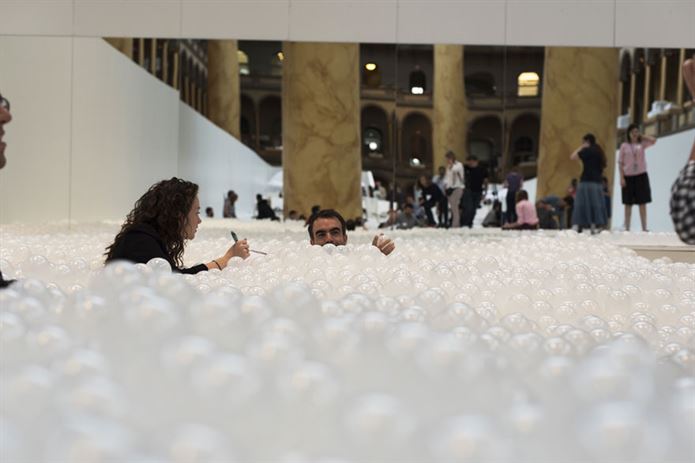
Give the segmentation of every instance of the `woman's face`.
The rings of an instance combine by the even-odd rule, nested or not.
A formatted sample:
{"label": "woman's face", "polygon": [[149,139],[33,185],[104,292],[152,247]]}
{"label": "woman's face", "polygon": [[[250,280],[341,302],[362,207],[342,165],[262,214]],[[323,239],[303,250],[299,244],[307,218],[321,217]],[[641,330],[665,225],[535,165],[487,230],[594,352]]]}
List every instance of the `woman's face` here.
{"label": "woman's face", "polygon": [[637,142],[637,141],[639,137],[639,129],[635,127],[629,132],[630,140],[633,142]]}
{"label": "woman's face", "polygon": [[190,210],[187,215],[184,227],[184,239],[193,239],[196,233],[198,225],[202,222],[199,215],[200,209],[200,205],[198,197],[196,196],[193,202]]}

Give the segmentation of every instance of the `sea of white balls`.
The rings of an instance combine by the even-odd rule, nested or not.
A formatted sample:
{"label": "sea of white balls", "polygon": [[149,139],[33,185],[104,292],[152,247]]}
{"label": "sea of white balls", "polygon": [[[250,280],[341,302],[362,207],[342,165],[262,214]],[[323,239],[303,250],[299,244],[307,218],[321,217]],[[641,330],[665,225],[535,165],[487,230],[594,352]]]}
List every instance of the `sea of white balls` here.
{"label": "sea of white balls", "polygon": [[103,266],[103,252],[119,228],[116,223],[29,226],[13,225],[0,227],[0,267],[5,277],[19,280],[0,293],[0,460],[4,462],[379,462],[567,462],[571,461],[692,462],[695,457],[695,265],[639,257],[632,250],[614,245],[616,235],[587,236],[574,233],[453,231],[439,230],[386,231],[398,248],[388,257],[369,244],[374,232],[351,231],[348,246],[309,246],[306,230],[298,224],[205,221],[184,254],[188,266],[218,258],[230,244],[229,227],[267,255],[254,254],[247,260],[234,259],[225,270],[189,275],[172,274],[166,261]]}

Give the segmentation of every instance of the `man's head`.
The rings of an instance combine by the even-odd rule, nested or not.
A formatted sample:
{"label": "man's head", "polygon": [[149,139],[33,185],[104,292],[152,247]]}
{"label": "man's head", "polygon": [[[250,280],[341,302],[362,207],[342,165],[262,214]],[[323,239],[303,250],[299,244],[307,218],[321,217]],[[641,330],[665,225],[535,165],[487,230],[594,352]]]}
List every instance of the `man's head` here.
{"label": "man's head", "polygon": [[9,101],[0,94],[0,169],[4,167],[6,163],[5,150],[7,144],[3,141],[4,133],[4,126],[12,120],[12,117],[10,113],[10,105]]}
{"label": "man's head", "polygon": [[419,177],[419,182],[421,186],[425,188],[430,186],[431,182],[430,178],[428,176],[424,175],[423,175]]}
{"label": "man's head", "polygon": [[403,212],[404,210],[405,215],[409,216],[413,215],[414,209],[414,207],[412,203],[409,202],[405,204],[404,207]]}
{"label": "man's head", "polygon": [[467,159],[469,166],[475,167],[478,165],[479,161],[476,155],[469,155]]}
{"label": "man's head", "polygon": [[446,172],[446,167],[444,166],[439,166],[438,170],[438,174],[441,176],[444,176]]}
{"label": "man's head", "polygon": [[322,246],[326,244],[333,244],[338,246],[347,244],[346,223],[343,217],[336,211],[332,209],[324,209],[312,214],[308,222],[308,230],[310,237],[310,243],[313,245],[318,245]]}
{"label": "man's head", "polygon": [[448,151],[445,155],[446,160],[448,165],[452,165],[455,162],[456,158],[455,153],[452,151]]}

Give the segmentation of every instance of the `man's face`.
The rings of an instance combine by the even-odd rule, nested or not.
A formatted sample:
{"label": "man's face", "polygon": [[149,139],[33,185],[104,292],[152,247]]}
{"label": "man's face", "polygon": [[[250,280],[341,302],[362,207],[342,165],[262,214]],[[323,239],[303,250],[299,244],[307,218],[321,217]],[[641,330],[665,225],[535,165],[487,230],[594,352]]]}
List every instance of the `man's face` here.
{"label": "man's face", "polygon": [[313,235],[310,240],[312,245],[318,245],[322,246],[326,244],[332,244],[338,246],[347,244],[347,235],[342,230],[340,221],[336,218],[318,218],[314,223],[312,233]]}
{"label": "man's face", "polygon": [[9,123],[12,119],[9,109],[9,102],[0,95],[0,169],[4,167],[6,163],[5,150],[6,144],[3,139],[5,133],[4,128],[5,124]]}

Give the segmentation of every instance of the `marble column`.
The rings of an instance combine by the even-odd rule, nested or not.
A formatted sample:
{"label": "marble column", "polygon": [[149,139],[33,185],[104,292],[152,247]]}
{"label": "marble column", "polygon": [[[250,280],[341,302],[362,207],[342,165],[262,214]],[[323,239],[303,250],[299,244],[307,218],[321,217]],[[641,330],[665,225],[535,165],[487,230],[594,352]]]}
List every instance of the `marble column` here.
{"label": "marble column", "polygon": [[107,42],[122,53],[126,55],[128,58],[132,59],[133,55],[133,38],[121,38],[109,37],[104,39]]}
{"label": "marble column", "polygon": [[581,162],[569,160],[569,155],[581,144],[583,135],[593,133],[604,150],[607,158],[607,168],[603,171],[611,185],[615,167],[617,102],[616,85],[619,74],[618,48],[547,47],[545,54],[545,69],[543,79],[542,111],[539,148],[537,198],[550,194],[564,196],[572,178],[579,178],[582,170]]}
{"label": "marble column", "polygon": [[468,117],[465,92],[463,63],[464,49],[463,45],[448,45],[434,44],[434,63],[433,160],[433,173],[437,172],[438,166],[445,166],[445,153],[450,150],[457,154],[457,160],[464,160],[468,153],[466,143]]}
{"label": "marble column", "polygon": [[361,217],[360,89],[359,82],[359,45],[354,43],[337,43],[285,42],[283,46],[283,98],[282,102],[283,132],[284,213],[294,210],[307,215],[313,205],[337,209],[346,219]]}
{"label": "marble column", "polygon": [[207,100],[208,118],[218,126],[236,138],[240,138],[240,92],[239,69],[236,40],[209,40],[208,45],[208,83]]}

